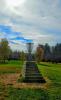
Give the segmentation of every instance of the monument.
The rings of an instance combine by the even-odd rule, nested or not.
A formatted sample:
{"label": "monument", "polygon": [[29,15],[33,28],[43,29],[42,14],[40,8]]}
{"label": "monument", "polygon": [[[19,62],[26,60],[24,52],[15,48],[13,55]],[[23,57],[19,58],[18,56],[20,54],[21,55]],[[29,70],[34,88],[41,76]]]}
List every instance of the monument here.
{"label": "monument", "polygon": [[27,43],[27,49],[28,53],[27,54],[25,63],[23,69],[23,73],[22,74],[24,83],[25,82],[30,82],[28,83],[35,82],[38,83],[36,82],[45,83],[45,80],[42,76],[42,75],[39,70],[36,63],[35,58],[32,54],[33,43]]}

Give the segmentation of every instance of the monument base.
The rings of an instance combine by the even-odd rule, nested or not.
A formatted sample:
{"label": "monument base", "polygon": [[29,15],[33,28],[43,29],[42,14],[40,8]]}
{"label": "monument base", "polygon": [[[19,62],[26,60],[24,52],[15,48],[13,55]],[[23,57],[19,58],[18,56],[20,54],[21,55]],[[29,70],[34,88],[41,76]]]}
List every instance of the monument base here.
{"label": "monument base", "polygon": [[35,61],[26,61],[24,67],[23,76],[22,74],[23,78],[24,83],[25,82],[32,83],[32,82],[39,83],[45,83],[46,82],[39,70]]}

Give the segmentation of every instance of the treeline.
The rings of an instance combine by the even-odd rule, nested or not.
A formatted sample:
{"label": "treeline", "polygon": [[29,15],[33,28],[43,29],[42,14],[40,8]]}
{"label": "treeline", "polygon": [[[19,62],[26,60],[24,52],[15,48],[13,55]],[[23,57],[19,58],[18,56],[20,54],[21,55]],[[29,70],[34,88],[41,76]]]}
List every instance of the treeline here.
{"label": "treeline", "polygon": [[54,46],[49,46],[48,42],[47,44],[43,45],[38,45],[37,49],[36,50],[36,59],[38,62],[43,61],[51,62],[56,63],[61,63],[61,43],[58,43]]}
{"label": "treeline", "polygon": [[[56,44],[55,46],[50,46],[49,44],[41,45],[39,44],[36,49],[36,53],[35,51],[32,55],[33,59],[36,59],[37,62],[41,62],[42,61],[48,62],[59,63],[60,62],[61,64],[61,43],[58,43],[60,44]],[[27,59],[27,55],[26,57],[27,53],[25,53],[22,51],[12,51],[7,40],[8,39],[2,39],[0,42],[0,63],[5,63],[9,61],[7,60],[22,60],[23,61]]]}
{"label": "treeline", "polygon": [[20,60],[24,61],[25,59],[25,54],[22,50],[22,52],[18,51],[12,51],[7,40],[8,39],[2,39],[0,43],[0,63],[6,63],[10,60]]}

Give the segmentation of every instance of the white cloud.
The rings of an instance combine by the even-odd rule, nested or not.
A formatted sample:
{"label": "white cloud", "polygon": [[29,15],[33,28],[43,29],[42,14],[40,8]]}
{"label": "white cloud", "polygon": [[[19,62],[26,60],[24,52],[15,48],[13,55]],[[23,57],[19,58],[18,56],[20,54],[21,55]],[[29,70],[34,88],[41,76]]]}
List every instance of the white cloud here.
{"label": "white cloud", "polygon": [[[54,31],[52,33],[51,29],[52,30],[54,29],[56,32],[56,29],[59,36],[61,34],[59,33],[58,32],[59,29],[61,32],[61,6],[60,8],[61,3],[60,0],[26,0],[26,2],[20,6],[21,5],[17,6],[12,6],[11,5],[12,9],[9,7],[7,5],[5,1],[6,0],[0,0],[0,24],[2,24],[6,25],[11,26],[14,31],[22,32],[22,34],[19,34],[19,37],[22,36],[26,38],[33,39],[34,42],[37,43],[46,43],[46,42],[54,44],[52,43],[56,43],[56,40],[57,38],[57,42],[59,42],[61,38],[61,37],[57,37]],[[46,31],[47,30],[48,30],[50,31]],[[54,38],[56,37],[56,39]]]}

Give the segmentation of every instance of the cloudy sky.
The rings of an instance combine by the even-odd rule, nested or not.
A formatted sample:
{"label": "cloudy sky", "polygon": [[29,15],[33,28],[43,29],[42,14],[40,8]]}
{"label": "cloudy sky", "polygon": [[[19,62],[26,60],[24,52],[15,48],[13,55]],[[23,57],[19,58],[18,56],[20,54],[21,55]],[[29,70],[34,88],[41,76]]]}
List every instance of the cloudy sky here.
{"label": "cloudy sky", "polygon": [[16,49],[20,50],[25,49],[25,44],[28,42],[34,42],[35,46],[36,45],[39,43],[43,44],[48,43],[51,45],[55,45],[58,41],[59,44],[61,41],[61,0],[0,0],[0,41],[3,38],[7,38],[11,47],[14,51]]}

